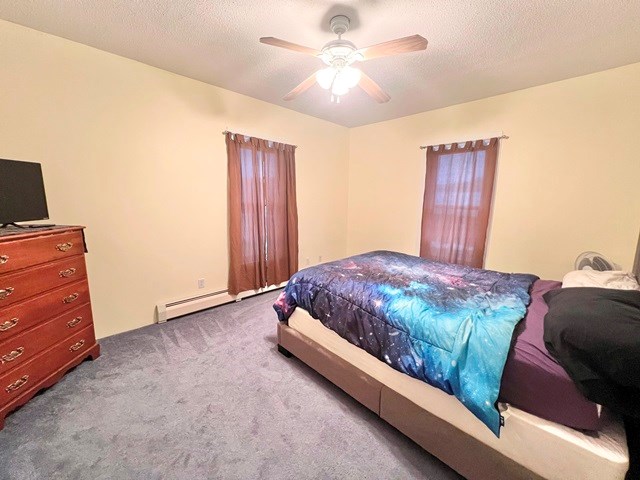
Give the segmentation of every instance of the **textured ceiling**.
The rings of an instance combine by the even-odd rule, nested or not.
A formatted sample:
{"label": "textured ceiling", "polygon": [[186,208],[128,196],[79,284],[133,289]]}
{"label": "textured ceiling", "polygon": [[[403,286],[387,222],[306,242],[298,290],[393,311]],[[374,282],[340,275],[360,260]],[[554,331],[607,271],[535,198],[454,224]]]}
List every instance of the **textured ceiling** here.
{"label": "textured ceiling", "polygon": [[[178,0],[0,0],[0,18],[85,44],[346,126],[357,126],[486,97],[640,61],[640,0],[372,0],[346,1],[342,4],[320,0]],[[352,17],[352,29],[344,37],[361,47],[416,33],[430,40],[426,51],[372,60],[362,64],[362,68],[392,96],[387,104],[376,104],[357,88],[348,94],[340,105],[330,103],[329,94],[316,85],[292,102],[280,100],[292,88],[322,65],[319,59],[258,43],[259,36],[273,36],[316,48],[336,37],[329,31],[329,18],[338,13]]]}

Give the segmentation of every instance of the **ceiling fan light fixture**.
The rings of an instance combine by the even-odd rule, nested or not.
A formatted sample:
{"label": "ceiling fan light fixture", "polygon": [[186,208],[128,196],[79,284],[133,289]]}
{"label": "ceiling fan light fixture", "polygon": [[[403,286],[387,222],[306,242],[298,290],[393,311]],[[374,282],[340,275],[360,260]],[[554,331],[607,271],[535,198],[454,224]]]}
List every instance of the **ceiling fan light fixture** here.
{"label": "ceiling fan light fixture", "polygon": [[349,89],[347,85],[340,81],[339,82],[337,77],[335,82],[334,80],[334,82],[332,88],[332,93],[333,95],[338,97],[344,95],[349,92]]}
{"label": "ceiling fan light fixture", "polygon": [[332,67],[328,67],[318,71],[316,74],[316,80],[320,87],[324,89],[330,89],[333,83],[337,73],[336,69]]}
{"label": "ceiling fan light fixture", "polygon": [[361,78],[361,70],[352,67],[346,66],[336,70],[334,68],[335,74],[331,87],[332,96],[339,97],[348,93],[350,89],[357,86]]}
{"label": "ceiling fan light fixture", "polygon": [[338,76],[343,83],[350,89],[358,85],[360,81],[361,77],[361,71],[355,67],[346,66],[339,72]]}

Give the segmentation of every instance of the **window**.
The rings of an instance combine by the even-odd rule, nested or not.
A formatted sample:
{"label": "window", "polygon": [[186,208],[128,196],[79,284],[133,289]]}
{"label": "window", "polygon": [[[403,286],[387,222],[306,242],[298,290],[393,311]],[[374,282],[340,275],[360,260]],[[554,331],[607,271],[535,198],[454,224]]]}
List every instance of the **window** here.
{"label": "window", "polygon": [[425,258],[446,262],[479,267],[483,267],[486,237],[492,196],[499,139],[495,138],[486,142],[478,141],[457,144],[432,146],[427,148],[427,170],[425,184],[420,255]]}
{"label": "window", "polygon": [[233,294],[277,284],[287,280],[298,269],[298,242],[295,179],[295,146],[288,145],[226,133],[228,159],[229,243],[229,292]]}

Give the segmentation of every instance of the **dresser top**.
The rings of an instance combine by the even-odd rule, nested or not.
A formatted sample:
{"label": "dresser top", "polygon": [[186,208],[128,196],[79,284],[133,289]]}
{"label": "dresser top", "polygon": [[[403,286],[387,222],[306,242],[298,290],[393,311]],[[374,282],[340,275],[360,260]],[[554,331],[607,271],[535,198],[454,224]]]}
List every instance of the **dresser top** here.
{"label": "dresser top", "polygon": [[32,238],[40,236],[60,233],[74,231],[82,230],[86,227],[80,226],[70,226],[58,225],[51,227],[32,227],[18,228],[10,226],[4,228],[0,228],[0,242],[16,240],[28,238]]}

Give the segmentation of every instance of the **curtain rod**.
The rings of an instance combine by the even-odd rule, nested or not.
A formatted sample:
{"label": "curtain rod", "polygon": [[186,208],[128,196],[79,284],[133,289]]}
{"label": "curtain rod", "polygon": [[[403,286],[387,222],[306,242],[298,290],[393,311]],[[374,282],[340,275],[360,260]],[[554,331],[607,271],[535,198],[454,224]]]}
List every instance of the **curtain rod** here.
{"label": "curtain rod", "polygon": [[[237,133],[226,130],[221,132],[223,133],[221,134],[226,135],[227,133],[231,133],[233,135],[238,135]],[[243,135],[246,137],[253,138],[257,138],[255,137],[249,136],[247,135]],[[284,142],[275,142],[284,144],[289,145],[288,143]],[[298,148],[298,145],[290,145],[296,148]],[[269,140],[265,140],[268,141],[274,142],[275,141]]]}
{"label": "curtain rod", "polygon": [[[503,135],[497,137],[495,138],[502,139],[509,139],[509,136],[503,134]],[[452,145],[458,143],[466,143],[466,141],[464,142],[449,142],[444,145]],[[422,150],[426,149],[429,147],[427,146],[423,145],[419,147]],[[479,139],[477,140],[472,140],[475,141],[482,141],[486,139]]]}

